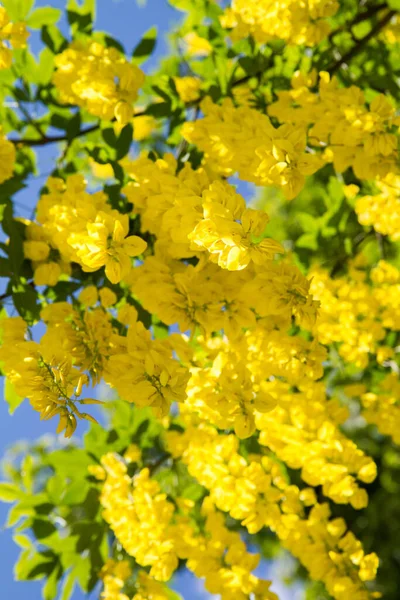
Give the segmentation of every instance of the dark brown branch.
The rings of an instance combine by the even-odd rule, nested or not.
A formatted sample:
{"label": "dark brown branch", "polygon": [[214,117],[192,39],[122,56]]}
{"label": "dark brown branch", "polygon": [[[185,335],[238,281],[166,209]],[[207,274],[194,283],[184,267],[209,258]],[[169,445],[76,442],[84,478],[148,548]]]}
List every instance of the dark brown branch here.
{"label": "dark brown branch", "polygon": [[[66,134],[54,136],[50,136],[44,135],[41,139],[37,139],[21,138],[22,139],[9,138],[9,142],[10,141],[15,144],[21,144],[26,145],[31,147],[36,146],[41,146],[53,143],[68,141],[69,142],[73,141],[73,140],[91,133],[100,129],[100,123],[95,124],[85,129],[80,131],[76,134],[75,134],[70,140]],[[134,114],[133,117],[141,116],[145,114],[145,110]],[[116,121],[114,117],[113,122]]]}
{"label": "dark brown branch", "polygon": [[[15,144],[21,144],[32,147],[35,146],[41,146],[53,143],[68,141],[68,136],[64,134],[62,135],[52,136],[48,136],[44,135],[42,138],[36,139],[29,139],[20,138],[22,139],[9,138],[9,142],[10,141]],[[98,123],[91,126],[86,129],[80,131],[72,137],[74,139],[78,138],[93,132],[100,128],[100,124]]]}
{"label": "dark brown branch", "polygon": [[348,63],[363,49],[365,45],[379,33],[390,21],[396,14],[396,10],[391,10],[376,24],[366,36],[357,41],[356,45],[346,54],[333,65],[328,71],[332,75],[338,71],[343,65]]}

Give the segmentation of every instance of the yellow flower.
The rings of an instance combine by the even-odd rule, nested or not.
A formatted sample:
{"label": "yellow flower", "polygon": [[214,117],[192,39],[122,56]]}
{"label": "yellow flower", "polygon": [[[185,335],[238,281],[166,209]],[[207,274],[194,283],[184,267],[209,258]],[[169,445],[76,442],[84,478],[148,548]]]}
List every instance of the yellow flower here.
{"label": "yellow flower", "polygon": [[83,237],[80,248],[77,253],[80,260],[85,271],[96,271],[105,265],[105,273],[108,279],[114,284],[118,283],[128,274],[131,269],[131,262],[130,258],[137,256],[143,253],[147,246],[146,242],[137,236],[127,236],[129,227],[128,217],[123,215],[118,219],[114,219],[104,213],[100,213],[97,217],[95,223],[87,223],[87,235]]}
{"label": "yellow flower", "polygon": [[189,55],[194,56],[201,57],[208,56],[213,50],[212,46],[208,40],[199,36],[196,32],[188,32],[183,39],[183,49],[188,52]]}
{"label": "yellow flower", "polygon": [[144,74],[136,65],[130,64],[122,54],[115,48],[107,48],[97,42],[74,41],[66,50],[56,56],[56,64],[57,70],[53,78],[54,83],[59,92],[61,102],[80,106],[87,109],[90,113],[104,119],[111,120],[115,117],[120,124],[127,124],[133,116],[133,102],[137,99],[138,91],[144,81]]}
{"label": "yellow flower", "polygon": [[61,273],[61,268],[59,264],[54,262],[48,262],[46,263],[42,263],[35,269],[34,274],[34,281],[35,285],[40,286],[54,286],[58,283]]}
{"label": "yellow flower", "polygon": [[157,122],[155,118],[149,115],[139,115],[134,117],[133,121],[133,125],[134,129],[133,137],[135,141],[141,141],[149,137],[152,132],[157,126]]}
{"label": "yellow flower", "polygon": [[0,69],[6,69],[11,67],[12,63],[12,52],[10,48],[8,48],[5,42],[8,42],[13,48],[24,48],[26,45],[26,41],[29,35],[26,29],[26,25],[23,23],[11,23],[5,8],[0,6]]}
{"label": "yellow flower", "polygon": [[94,286],[87,286],[87,287],[83,289],[78,298],[80,303],[86,307],[89,307],[93,306],[97,303],[98,299],[98,291],[96,287]]}
{"label": "yellow flower", "polygon": [[105,308],[108,308],[114,305],[117,301],[117,297],[116,295],[111,289],[107,288],[102,288],[99,292],[100,301],[101,305]]}
{"label": "yellow flower", "polygon": [[199,250],[208,250],[211,260],[218,263],[218,265],[231,271],[245,269],[252,260],[256,264],[260,264],[274,257],[275,254],[284,252],[282,246],[277,242],[268,238],[257,241],[257,237],[262,235],[269,220],[266,213],[254,209],[244,208],[245,204],[243,199],[227,186],[223,186],[220,182],[215,182],[203,196],[203,218],[188,236],[192,243],[192,248]]}
{"label": "yellow flower", "polygon": [[201,82],[200,78],[187,76],[185,77],[175,77],[173,78],[178,94],[180,98],[184,103],[188,103],[196,101],[200,96]]}
{"label": "yellow flower", "polygon": [[98,163],[91,159],[90,158],[89,163],[92,172],[95,177],[102,179],[110,179],[114,177],[114,172],[112,166],[109,164],[102,164]]}
{"label": "yellow flower", "polygon": [[48,244],[43,241],[39,241],[31,240],[29,241],[25,241],[23,245],[24,256],[30,260],[35,261],[45,261],[48,257],[50,253],[50,248]]}

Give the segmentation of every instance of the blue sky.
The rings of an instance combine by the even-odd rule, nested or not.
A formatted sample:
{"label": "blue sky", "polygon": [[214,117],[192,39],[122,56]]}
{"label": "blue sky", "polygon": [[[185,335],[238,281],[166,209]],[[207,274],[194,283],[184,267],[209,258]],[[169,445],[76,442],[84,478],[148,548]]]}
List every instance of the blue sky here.
{"label": "blue sky", "polygon": [[[159,33],[157,48],[153,56],[144,66],[144,70],[151,70],[156,64],[158,58],[166,54],[168,46],[165,34],[180,16],[165,0],[148,0],[147,6],[138,6],[134,0],[98,0],[96,29],[106,31],[122,42],[128,53],[135,47],[145,31],[154,25],[158,25]],[[20,551],[12,540],[11,532],[2,527],[6,517],[8,506],[0,504],[0,580],[1,598],[17,600],[41,600],[41,582],[15,582],[13,578],[13,567]],[[26,401],[19,407],[13,416],[9,415],[6,403],[0,398],[0,453],[3,457],[8,447],[21,440],[32,441],[44,435],[54,433],[54,422],[41,422]],[[29,215],[37,199],[38,192],[58,155],[56,147],[49,146],[38,150],[40,174],[29,182],[29,187],[18,194],[16,212],[25,217]],[[202,583],[195,580],[191,574],[186,572],[178,577],[174,584],[175,589],[181,592],[185,599],[200,600],[213,597],[204,591]],[[297,600],[299,591],[293,589],[289,593],[278,582],[274,587],[275,591],[280,593],[281,600],[289,599]],[[36,0],[36,6],[51,6],[64,9],[67,0]],[[38,37],[35,33],[30,40],[31,46],[35,52],[41,48]],[[275,566],[264,564],[260,576],[267,577],[266,571],[274,570],[277,575]],[[76,590],[72,600],[83,600],[84,595]],[[242,193],[248,190],[248,186],[243,186]],[[80,435],[85,431],[81,425]]]}

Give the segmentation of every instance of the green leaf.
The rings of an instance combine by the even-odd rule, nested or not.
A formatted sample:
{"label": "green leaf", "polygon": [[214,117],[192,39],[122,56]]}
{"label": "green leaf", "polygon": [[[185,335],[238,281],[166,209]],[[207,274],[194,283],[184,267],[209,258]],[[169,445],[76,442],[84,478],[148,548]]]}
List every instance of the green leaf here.
{"label": "green leaf", "polygon": [[183,597],[179,594],[173,590],[167,587],[166,586],[165,592],[166,596],[168,599],[169,600],[183,600]]}
{"label": "green leaf", "polygon": [[152,328],[155,339],[164,339],[168,337],[169,335],[169,327],[165,324],[161,322],[160,322],[153,324]]}
{"label": "green leaf", "polygon": [[307,213],[298,213],[296,216],[298,220],[300,225],[305,232],[309,233],[317,231],[319,227],[318,219],[311,215]]}
{"label": "green leaf", "polygon": [[30,549],[32,545],[32,541],[26,536],[22,534],[17,534],[13,536],[13,540],[16,544],[22,548],[26,549]]}
{"label": "green leaf", "polygon": [[82,14],[90,14],[92,19],[94,20],[96,11],[96,0],[79,0],[79,2],[76,0],[69,0],[67,5],[68,9],[72,9]]}
{"label": "green leaf", "polygon": [[44,26],[47,26],[56,24],[60,18],[62,14],[62,10],[49,6],[45,7],[40,7],[34,10],[31,14],[27,20],[27,24],[30,28],[35,29],[40,29]]}
{"label": "green leaf", "polygon": [[35,519],[32,524],[31,527],[35,535],[36,539],[40,540],[50,536],[56,531],[56,527],[46,519]]}
{"label": "green leaf", "polygon": [[46,491],[48,495],[50,501],[56,505],[63,503],[63,497],[67,483],[66,478],[61,475],[62,474],[57,474],[49,478],[46,485]]}
{"label": "green leaf", "polygon": [[20,581],[22,580],[39,579],[44,577],[52,572],[57,561],[57,556],[51,552],[43,552],[32,554],[30,550],[25,550],[20,555],[19,559],[14,568],[14,573],[16,580]]}
{"label": "green leaf", "polygon": [[142,38],[138,45],[134,48],[132,55],[132,61],[136,64],[140,64],[144,62],[153,52],[156,46],[157,40],[157,27],[154,26],[145,33]]}
{"label": "green leaf", "polygon": [[43,42],[49,49],[53,54],[57,54],[61,52],[68,44],[68,42],[59,29],[54,25],[42,27],[41,38]]}
{"label": "green leaf", "polygon": [[128,154],[132,142],[133,136],[133,127],[130,123],[124,126],[118,138],[117,144],[117,148],[116,159],[120,160]]}
{"label": "green leaf", "polygon": [[14,386],[10,380],[6,377],[4,381],[4,397],[9,406],[9,414],[13,414],[18,406],[23,402],[24,398],[20,397],[17,393]]}
{"label": "green leaf", "polygon": [[39,514],[45,510],[48,514],[52,507],[52,505],[46,503],[47,498],[45,494],[38,493],[34,495],[24,495],[19,503],[11,508],[8,514],[6,525],[6,527],[12,527],[23,517],[29,517],[34,516],[36,512]]}
{"label": "green leaf", "polygon": [[31,454],[27,454],[22,462],[21,469],[22,482],[27,493],[32,493],[33,475],[33,469],[34,463],[33,458]]}
{"label": "green leaf", "polygon": [[55,567],[51,574],[47,579],[42,589],[42,595],[44,600],[53,600],[56,598],[58,589],[58,584],[62,571],[60,568]]}
{"label": "green leaf", "polygon": [[36,68],[35,73],[32,74],[31,79],[33,83],[44,85],[48,84],[51,80],[54,69],[54,55],[50,48],[44,48],[40,53],[39,58],[39,62]]}
{"label": "green leaf", "polygon": [[32,8],[35,0],[2,0],[2,4],[6,10],[9,16],[12,21],[25,20]]}
{"label": "green leaf", "polygon": [[71,597],[74,591],[76,581],[76,577],[73,571],[71,571],[65,579],[63,585],[60,597],[60,600],[69,600]]}
{"label": "green leaf", "polygon": [[20,315],[26,320],[28,324],[33,324],[39,320],[41,307],[38,301],[38,293],[36,289],[27,283],[21,283],[13,287],[13,300],[15,307]]}
{"label": "green leaf", "polygon": [[9,260],[3,257],[0,257],[0,277],[10,277],[11,274],[11,270]]}
{"label": "green leaf", "polygon": [[69,120],[67,131],[67,137],[68,141],[72,141],[78,134],[80,130],[81,124],[81,116],[80,111],[77,111]]}
{"label": "green leaf", "polygon": [[10,503],[14,502],[22,497],[23,493],[19,487],[15,484],[10,483],[6,482],[0,482],[0,500],[4,502]]}
{"label": "green leaf", "polygon": [[178,10],[184,11],[188,11],[192,8],[192,4],[191,0],[168,0],[169,4],[170,4],[175,8]]}
{"label": "green leaf", "polygon": [[15,177],[5,182],[0,185],[0,202],[3,206],[13,195],[22,189],[23,189],[27,186],[20,177]]}
{"label": "green leaf", "polygon": [[91,461],[84,450],[75,448],[63,448],[65,449],[53,451],[47,458],[47,464],[51,466],[59,473],[65,477],[70,477],[75,479],[80,476],[84,477],[87,473],[87,468]]}
{"label": "green leaf", "polygon": [[118,142],[118,138],[115,133],[113,127],[105,127],[107,128],[102,129],[102,136],[107,145],[116,150]]}
{"label": "green leaf", "polygon": [[118,137],[116,134],[113,127],[105,127],[102,131],[102,136],[107,145],[114,151],[110,152],[113,161],[117,161],[123,158],[129,151],[132,142],[133,136],[133,128],[132,124],[127,124],[121,131]]}
{"label": "green leaf", "polygon": [[96,0],[85,0],[81,6],[76,0],[69,0],[67,6],[67,16],[70,26],[72,35],[74,36],[78,33],[88,34],[92,33],[93,23],[95,19],[96,4]]}
{"label": "green leaf", "polygon": [[396,10],[400,11],[400,0],[387,0],[387,3],[389,7],[395,10]]}
{"label": "green leaf", "polygon": [[150,104],[146,109],[144,114],[152,116],[156,118],[161,118],[170,116],[171,110],[171,102],[161,102],[159,103]]}
{"label": "green leaf", "polygon": [[303,235],[296,241],[296,246],[302,248],[307,248],[312,250],[316,250],[318,249],[318,245],[317,236],[313,233],[307,233]]}

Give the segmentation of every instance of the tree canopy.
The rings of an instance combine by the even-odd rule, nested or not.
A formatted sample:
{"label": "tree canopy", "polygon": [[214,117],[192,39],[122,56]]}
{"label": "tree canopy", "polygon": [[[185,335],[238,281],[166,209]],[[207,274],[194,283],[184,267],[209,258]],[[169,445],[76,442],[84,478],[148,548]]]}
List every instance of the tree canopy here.
{"label": "tree canopy", "polygon": [[[263,576],[263,563],[289,553],[293,556],[292,580],[302,580],[307,600],[398,600],[400,585],[400,379],[400,164],[399,160],[400,92],[400,1],[353,0],[168,0],[176,10],[176,25],[169,35],[169,52],[153,70],[146,66],[158,42],[156,26],[127,48],[106,32],[96,30],[96,0],[65,0],[65,10],[35,6],[34,0],[1,0],[0,11],[0,216],[3,235],[0,247],[1,305],[0,362],[10,414],[24,401],[32,406],[32,420],[54,420],[54,443],[36,442],[27,450],[16,447],[4,465],[6,477],[0,484],[0,500],[11,503],[7,524],[22,552],[15,568],[16,580],[43,579],[43,600],[69,600],[75,588],[97,592],[102,600],[177,600],[169,584],[179,569],[188,569],[222,600],[276,600],[273,583]],[[18,195],[38,172],[38,151],[51,144],[59,153],[39,194],[30,220],[19,213]],[[42,40],[39,54],[31,51],[32,32]]]}

